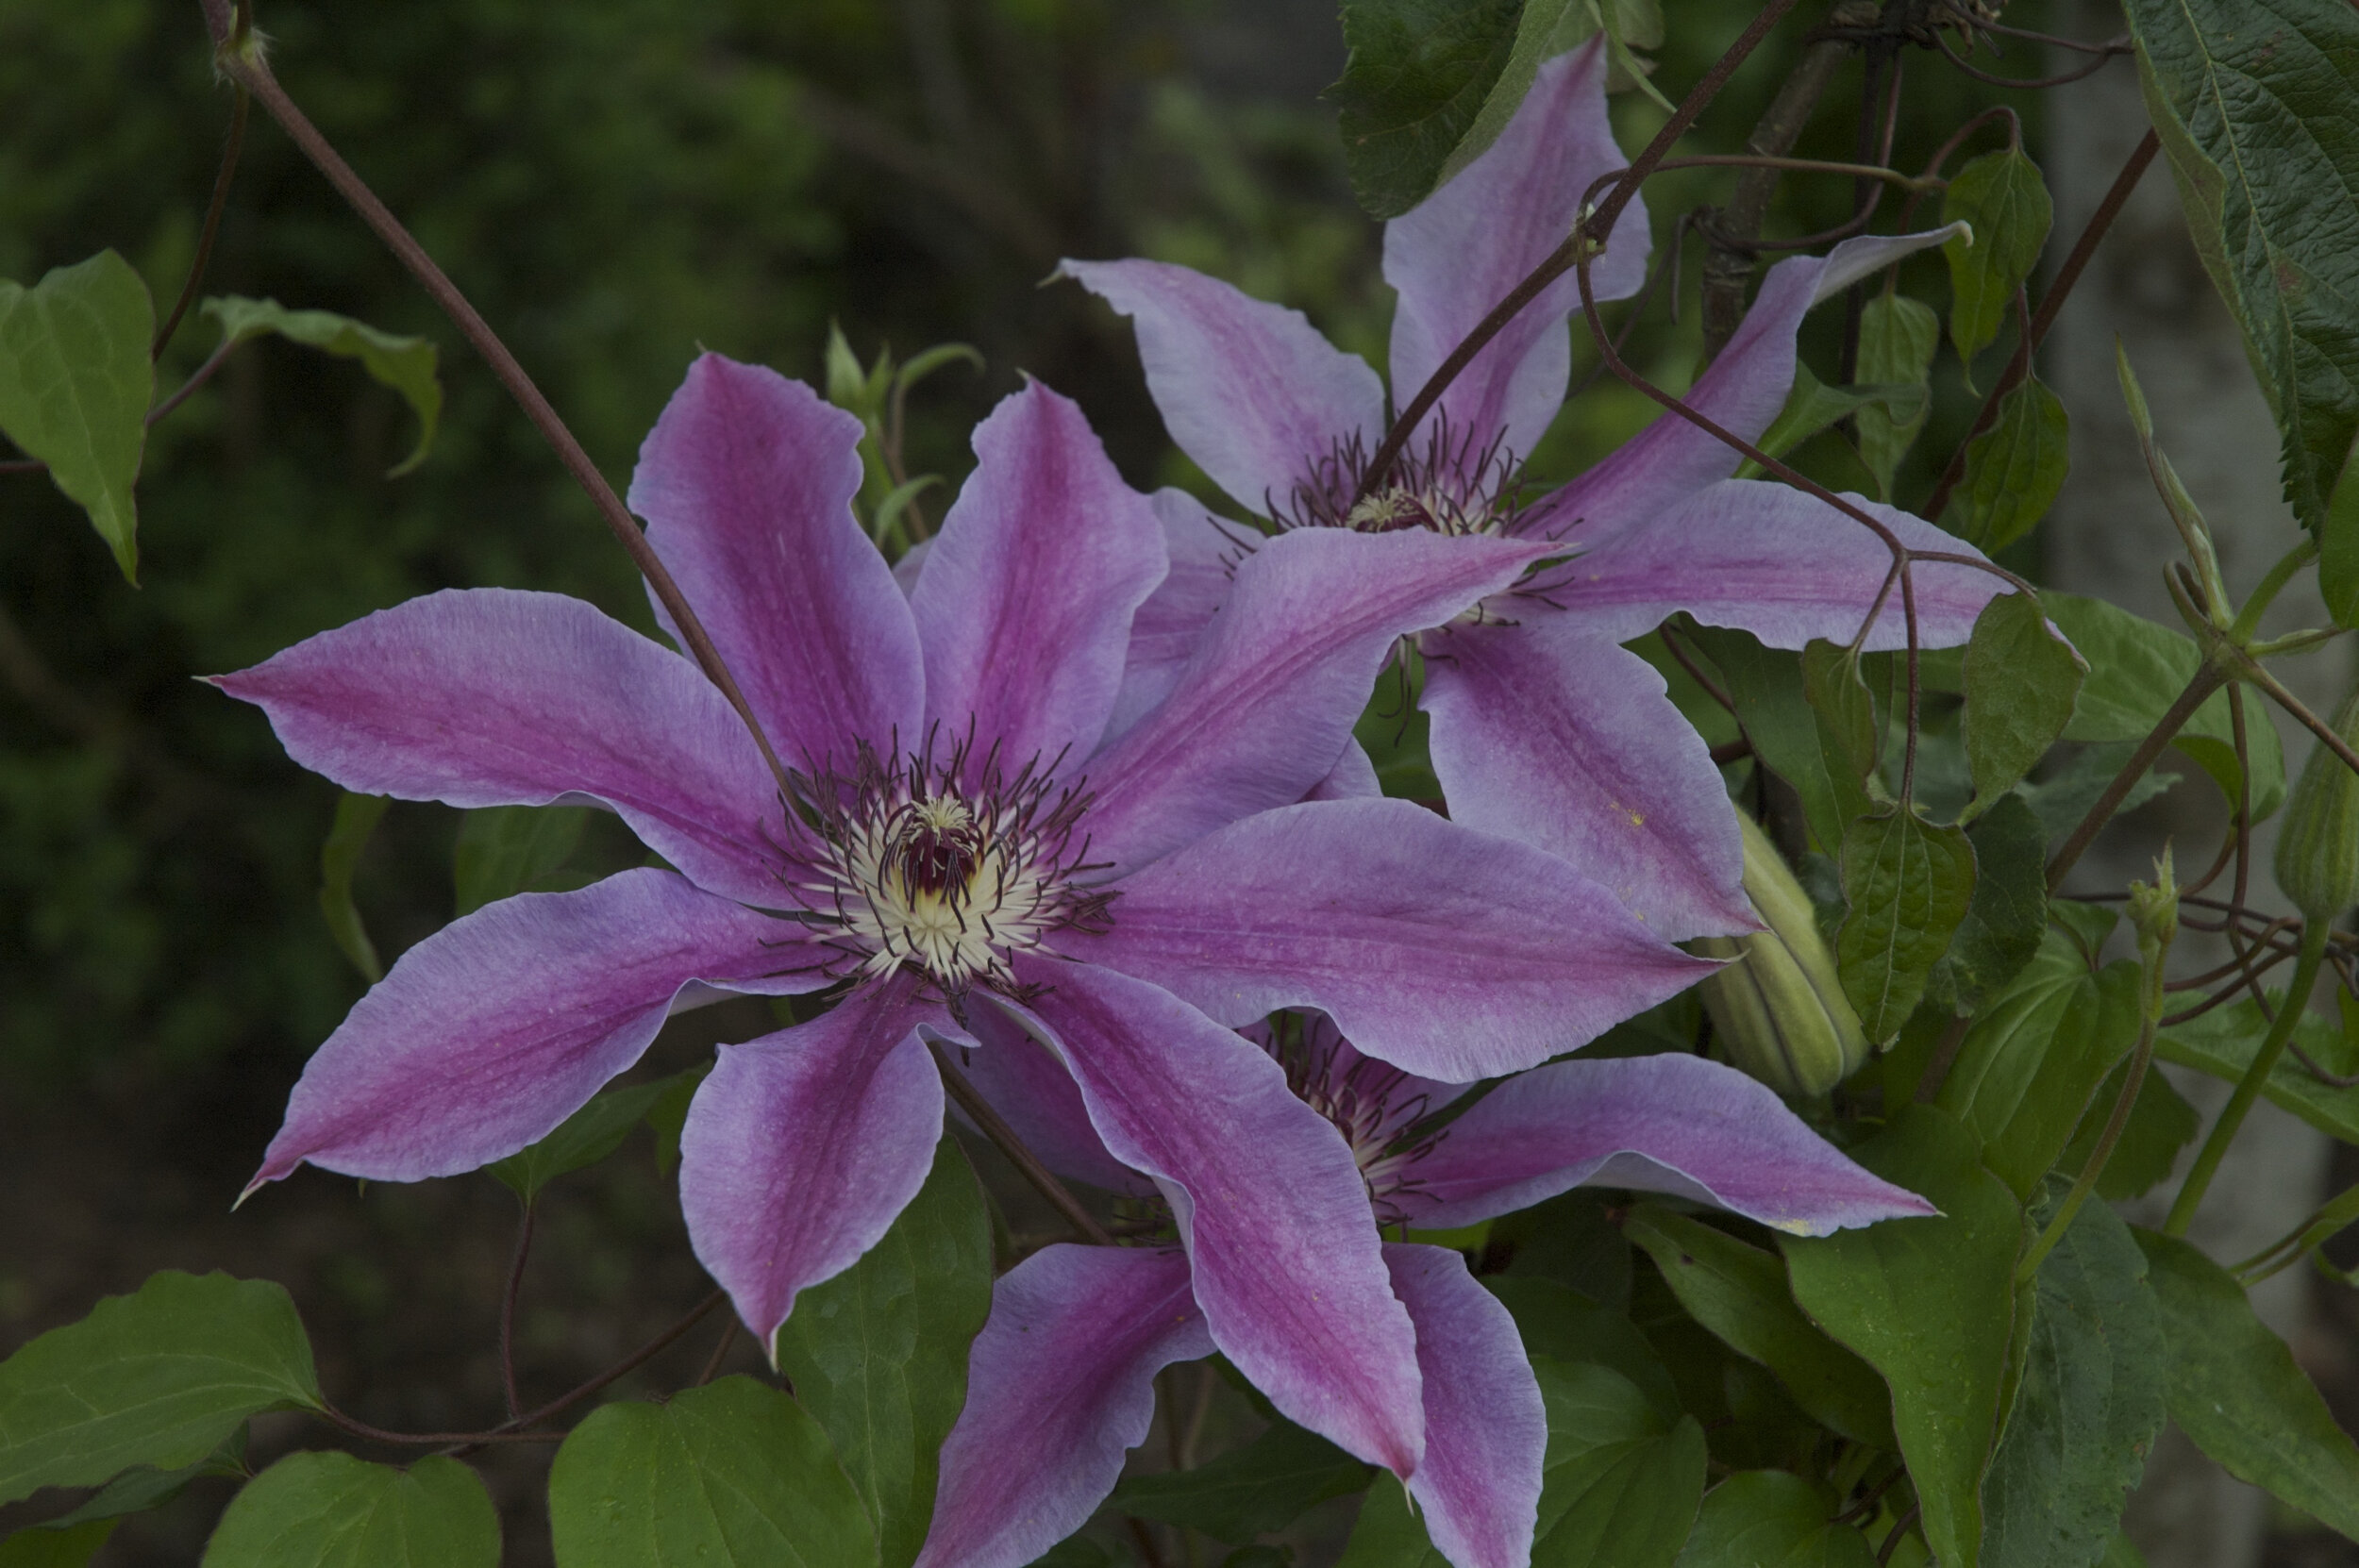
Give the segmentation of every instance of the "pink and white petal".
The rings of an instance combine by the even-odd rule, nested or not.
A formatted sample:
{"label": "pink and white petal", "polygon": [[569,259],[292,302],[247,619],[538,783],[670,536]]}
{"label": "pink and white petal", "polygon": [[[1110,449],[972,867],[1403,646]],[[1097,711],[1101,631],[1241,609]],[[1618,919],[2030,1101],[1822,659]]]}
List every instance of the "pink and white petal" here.
{"label": "pink and white petal", "polygon": [[940,1006],[917,1000],[917,982],[898,971],[885,980],[862,983],[820,1018],[745,1043],[721,1046],[714,1069],[698,1088],[682,1131],[679,1176],[681,1205],[696,1257],[731,1296],[741,1317],[768,1353],[799,1292],[849,1267],[877,1242],[924,1182],[943,1129],[943,1085],[916,1027],[942,1015]]}
{"label": "pink and white petal", "polygon": [[[1602,37],[1542,65],[1523,104],[1491,147],[1414,209],[1386,225],[1382,273],[1399,294],[1390,342],[1394,395],[1405,404],[1473,328],[1565,240],[1591,183],[1629,163],[1614,141],[1604,89],[1607,62]],[[1568,273],[1521,311],[1455,378],[1438,405],[1452,438],[1479,451],[1503,432],[1506,449],[1519,457],[1531,453],[1564,403],[1571,357],[1565,318],[1580,305],[1578,280]],[[1600,301],[1627,297],[1643,284],[1651,242],[1644,204],[1635,199],[1617,221],[1607,251],[1590,269],[1594,292]]]}
{"label": "pink and white petal", "polygon": [[[1915,235],[1861,237],[1839,244],[1824,257],[1794,257],[1772,266],[1739,328],[1683,399],[1692,409],[1743,440],[1755,442],[1781,412],[1795,379],[1797,332],[1807,310],[1893,262],[1948,240],[1953,225]],[[1524,509],[1521,525],[1534,532],[1558,532],[1578,523],[1581,530],[1569,537],[1598,545],[1734,472],[1742,454],[1676,412],[1665,411],[1635,437],[1583,474]]]}
{"label": "pink and white petal", "polygon": [[1235,824],[1122,881],[1108,933],[1061,936],[1065,953],[1155,982],[1233,1027],[1285,1007],[1324,1010],[1361,1051],[1424,1076],[1460,1083],[1531,1067],[1681,992],[1715,967],[1658,940],[1608,892],[1553,855],[1448,822],[1404,800],[1313,802],[1264,812]]}
{"label": "pink and white petal", "polygon": [[1765,1086],[1733,1069],[1699,1057],[1673,1054],[1553,1062],[1497,1086],[1450,1124],[1443,1139],[1416,1167],[1417,1190],[1396,1197],[1416,1224],[1441,1227],[1461,1226],[1522,1209],[1584,1183],[1665,1193],[1720,1207],[1790,1234],[1816,1236],[1889,1218],[1936,1213],[1927,1201],[1872,1175],[1816,1135]]}
{"label": "pink and white petal", "polygon": [[1360,1456],[1407,1477],[1419,1463],[1424,1440],[1414,1331],[1387,1279],[1365,1189],[1348,1145],[1333,1126],[1289,1090],[1284,1072],[1264,1051],[1157,987],[1107,968],[1032,958],[1018,963],[1018,978],[1045,988],[1029,1005],[1059,1048],[1110,1153],[1156,1180],[1173,1209],[1213,1342],[1284,1414]]}
{"label": "pink and white petal", "polygon": [[1702,740],[1666,697],[1664,677],[1643,659],[1592,631],[1578,615],[1538,612],[1517,625],[1463,626],[1427,635],[1423,707],[1431,718],[1430,757],[1456,823],[1519,841],[1562,858],[1615,894],[1655,935],[1666,941],[1755,929],[1759,925],[1741,888],[1742,844],[1723,781]]}
{"label": "pink and white petal", "polygon": [[936,536],[910,601],[925,657],[927,723],[944,740],[971,740],[975,765],[991,756],[1011,776],[1032,758],[1086,757],[1099,743],[1121,680],[1135,611],[1166,572],[1163,526],[1147,498],[1124,484],[1077,405],[1033,381],[1003,401],[973,434],[978,462]]}
{"label": "pink and white petal", "polygon": [[827,985],[803,930],[701,892],[672,872],[642,867],[572,892],[515,895],[464,916],[408,950],[312,1057],[291,1096],[286,1117],[248,1191],[287,1175],[301,1161],[368,1179],[414,1180],[474,1170],[543,1138],[644,1052],[683,990],[697,981],[726,991],[788,995]]}
{"label": "pink and white petal", "polygon": [[1393,1286],[1415,1324],[1427,1424],[1426,1460],[1408,1484],[1433,1544],[1454,1568],[1529,1568],[1548,1435],[1546,1407],[1514,1320],[1504,1305],[1472,1277],[1461,1254],[1451,1248],[1390,1243],[1383,1249]]}
{"label": "pink and white petal", "polygon": [[1148,1181],[1110,1156],[1095,1128],[1079,1087],[1057,1057],[1032,1038],[1018,1020],[986,1001],[968,1006],[974,1048],[954,1053],[956,1066],[1035,1154],[1057,1174],[1113,1192],[1143,1194],[1152,1191]]}
{"label": "pink and white petal", "polygon": [[1239,564],[1230,593],[1166,699],[1088,763],[1086,776],[1096,799],[1087,821],[1094,859],[1134,869],[1251,811],[1299,801],[1333,769],[1383,665],[1403,635],[1439,626],[1508,585],[1553,546],[1489,538],[1453,538],[1421,530],[1375,535],[1307,528],[1272,539]]}
{"label": "pink and white petal", "polygon": [[908,602],[850,509],[862,478],[859,420],[776,372],[707,353],[697,359],[644,442],[628,502],[647,523],[647,536],[708,632],[780,757],[790,767],[849,769],[862,741],[882,750],[916,736],[924,708],[922,658]]}
{"label": "pink and white petal", "polygon": [[[1819,499],[1777,482],[1724,479],[1548,575],[1545,591],[1552,601],[1583,620],[1591,633],[1617,642],[1640,636],[1682,609],[1705,624],[1748,629],[1770,646],[1798,649],[1815,638],[1849,643],[1876,603],[1892,562],[1888,548],[1871,529]],[[1918,561],[1911,567],[1920,647],[1963,644],[1983,605],[2011,589],[2005,578],[1972,565]],[[1913,515],[1847,492],[1842,498],[1877,519],[1909,548],[1983,559],[1975,547]],[[1882,608],[1865,647],[1876,652],[1905,646],[1907,626],[1898,584]]]}
{"label": "pink and white petal", "polygon": [[1163,527],[1169,566],[1167,575],[1132,617],[1129,647],[1121,688],[1105,733],[1109,743],[1166,697],[1226,597],[1238,562],[1263,541],[1260,533],[1219,518],[1184,491],[1165,487],[1149,497]]}
{"label": "pink and white petal", "polygon": [[262,708],[291,758],[348,790],[463,807],[544,804],[584,795],[617,810],[645,842],[702,888],[746,903],[783,907],[778,792],[742,722],[695,667],[577,599],[552,593],[483,589],[428,593],[307,640],[245,671],[209,678],[226,693]]}
{"label": "pink and white petal", "polygon": [[1083,1525],[1118,1480],[1128,1450],[1146,1441],[1154,1414],[1153,1376],[1168,1364],[1209,1357],[1214,1347],[1190,1290],[1189,1263],[1179,1252],[1055,1244],[1028,1258],[995,1284],[991,1315],[971,1349],[966,1403],[943,1447],[932,1523],[914,1568],[1023,1568]]}
{"label": "pink and white petal", "polygon": [[1372,448],[1383,435],[1385,401],[1383,383],[1364,359],[1333,347],[1299,311],[1252,298],[1227,283],[1175,264],[1129,259],[1105,262],[1063,261],[1059,270],[1133,320],[1146,381],[1172,440],[1226,492],[1256,515],[1285,508],[1296,486],[1312,476],[1313,465],[1354,438]]}

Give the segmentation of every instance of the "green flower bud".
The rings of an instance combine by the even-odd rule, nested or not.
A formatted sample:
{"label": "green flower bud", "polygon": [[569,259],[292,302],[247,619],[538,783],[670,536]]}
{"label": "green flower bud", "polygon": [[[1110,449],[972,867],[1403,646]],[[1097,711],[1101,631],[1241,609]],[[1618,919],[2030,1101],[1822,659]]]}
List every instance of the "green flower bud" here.
{"label": "green flower bud", "polygon": [[1791,1098],[1822,1096],[1866,1062],[1871,1052],[1855,1011],[1842,992],[1832,956],[1820,933],[1814,909],[1794,875],[1762,830],[1741,811],[1737,812],[1744,838],[1743,886],[1767,929],[1739,937],[1700,939],[1690,944],[1698,955],[1735,960],[1701,982],[1698,991],[1719,1042],[1733,1065]]}
{"label": "green flower bud", "polygon": [[[2328,923],[2359,901],[2359,778],[2329,746],[2316,743],[2290,797],[2276,847],[2274,868],[2280,887],[2307,921]],[[2336,711],[2332,727],[2348,742],[2359,742],[2359,689],[2355,689]]]}

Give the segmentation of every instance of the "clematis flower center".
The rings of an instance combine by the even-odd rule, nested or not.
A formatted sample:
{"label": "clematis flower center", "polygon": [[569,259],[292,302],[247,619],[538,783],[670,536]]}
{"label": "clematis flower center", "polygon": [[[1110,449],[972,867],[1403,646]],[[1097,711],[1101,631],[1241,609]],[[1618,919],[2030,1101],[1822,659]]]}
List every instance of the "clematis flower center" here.
{"label": "clematis flower center", "polygon": [[1402,1070],[1360,1054],[1348,1046],[1331,1022],[1323,1017],[1280,1013],[1262,1037],[1264,1046],[1286,1071],[1291,1090],[1342,1133],[1351,1150],[1380,1225],[1404,1224],[1406,1216],[1399,1200],[1419,1188],[1418,1168],[1447,1136],[1447,1129],[1429,1126],[1435,1110],[1429,1094]]}
{"label": "clematis flower center", "polygon": [[1420,528],[1453,536],[1514,533],[1519,497],[1518,459],[1504,449],[1501,437],[1480,448],[1438,419],[1429,437],[1400,453],[1382,484],[1363,497],[1360,492],[1368,471],[1369,455],[1357,433],[1340,442],[1314,464],[1310,477],[1297,485],[1288,505],[1278,509],[1278,522],[1288,527],[1319,526],[1380,533]]}
{"label": "clematis flower center", "polygon": [[1110,892],[1087,887],[1086,840],[1077,833],[1089,799],[1076,788],[1060,789],[1037,758],[1009,777],[992,758],[970,769],[964,745],[938,765],[928,748],[888,764],[864,748],[853,777],[804,781],[816,842],[803,858],[819,875],[795,888],[835,946],[866,976],[881,977],[905,965],[920,973],[954,1005],[975,985],[1015,997],[1026,994],[1010,967],[1014,955],[1040,948],[1060,929],[1106,929]]}

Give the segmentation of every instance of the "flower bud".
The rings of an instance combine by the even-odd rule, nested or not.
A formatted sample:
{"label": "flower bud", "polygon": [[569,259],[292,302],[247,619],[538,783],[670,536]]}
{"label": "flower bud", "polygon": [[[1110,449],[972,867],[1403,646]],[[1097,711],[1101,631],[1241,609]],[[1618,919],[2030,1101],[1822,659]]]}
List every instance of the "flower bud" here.
{"label": "flower bud", "polygon": [[[2330,922],[2359,901],[2359,777],[2331,747],[2317,743],[2290,797],[2275,850],[2274,868],[2278,883],[2293,905],[2310,922]],[[2334,716],[2333,729],[2348,742],[2359,743],[2359,689],[2355,689]]]}
{"label": "flower bud", "polygon": [[1744,847],[1743,886],[1766,929],[1739,937],[1700,939],[1690,945],[1700,956],[1735,959],[1701,982],[1698,991],[1719,1041],[1733,1065],[1791,1098],[1824,1095],[1866,1061],[1871,1052],[1855,1011],[1841,989],[1833,959],[1818,928],[1815,910],[1796,877],[1762,830],[1740,810]]}

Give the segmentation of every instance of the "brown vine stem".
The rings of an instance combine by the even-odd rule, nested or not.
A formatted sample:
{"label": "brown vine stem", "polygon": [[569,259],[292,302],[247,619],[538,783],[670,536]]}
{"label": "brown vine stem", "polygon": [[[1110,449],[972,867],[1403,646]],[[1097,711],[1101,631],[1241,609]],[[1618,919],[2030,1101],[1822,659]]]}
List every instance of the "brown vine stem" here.
{"label": "brown vine stem", "polygon": [[176,303],[151,342],[150,361],[159,358],[200,290],[218,234],[240,156],[250,107],[250,94],[241,87],[236,95],[231,121],[204,224],[186,282]]}
{"label": "brown vine stem", "polygon": [[1631,165],[1614,176],[1615,186],[1600,205],[1579,219],[1564,242],[1519,283],[1453,349],[1395,419],[1370,460],[1354,500],[1364,499],[1382,485],[1411,435],[1454,380],[1500,330],[1548,286],[1589,253],[1592,234],[1611,235],[1616,221],[1643,184],[1736,70],[1798,1],[1770,0],[1743,34],[1699,80]]}
{"label": "brown vine stem", "polygon": [[1067,1222],[1092,1244],[1113,1245],[1113,1238],[1027,1145],[950,1059],[946,1045],[929,1035],[928,1040],[946,1089],[965,1112]]}
{"label": "brown vine stem", "polygon": [[522,1411],[514,1352],[514,1326],[522,1282],[534,1231],[535,1210],[528,1199],[524,1205],[508,1280],[502,1302],[499,1325],[499,1347],[508,1416],[513,1421]]}
{"label": "brown vine stem", "polygon": [[2203,702],[2228,678],[2226,670],[2215,659],[2207,659],[2179,697],[2172,703],[2048,864],[2046,875],[2047,889],[2052,894],[2138,780],[2147,772]]}
{"label": "brown vine stem", "polygon": [[2256,661],[2249,661],[2239,675],[2256,685],[2290,715],[2312,732],[2318,742],[2336,756],[2354,773],[2359,773],[2359,752],[2337,732]]}
{"label": "brown vine stem", "polygon": [[2159,137],[2150,129],[2132,153],[2056,274],[2009,362],[1996,382],[1966,436],[1960,441],[1921,514],[1937,521],[1955,488],[1963,480],[1967,445],[1996,423],[2000,403],[2029,374],[2031,356],[2044,339],[2097,248],[2159,150]]}
{"label": "brown vine stem", "polygon": [[701,623],[620,497],[507,346],[410,233],[326,140],[276,81],[259,48],[249,45],[218,49],[219,68],[263,106],[312,162],[411,273],[482,357],[593,503],[610,529],[648,582],[702,670],[737,711],[789,802],[797,797],[786,772],[737,683]]}
{"label": "brown vine stem", "polygon": [[[1711,248],[1702,267],[1701,303],[1706,358],[1716,358],[1744,315],[1744,295],[1756,262],[1748,242],[1758,238],[1778,182],[1780,168],[1765,164],[1736,181],[1729,201],[1703,229]],[[1757,155],[1782,156],[1791,150],[1838,71],[1858,46],[1852,38],[1821,38],[1810,43],[1745,142],[1747,151]],[[1849,0],[1834,9],[1831,20],[1848,27],[1872,27],[1880,12],[1871,0]]]}

